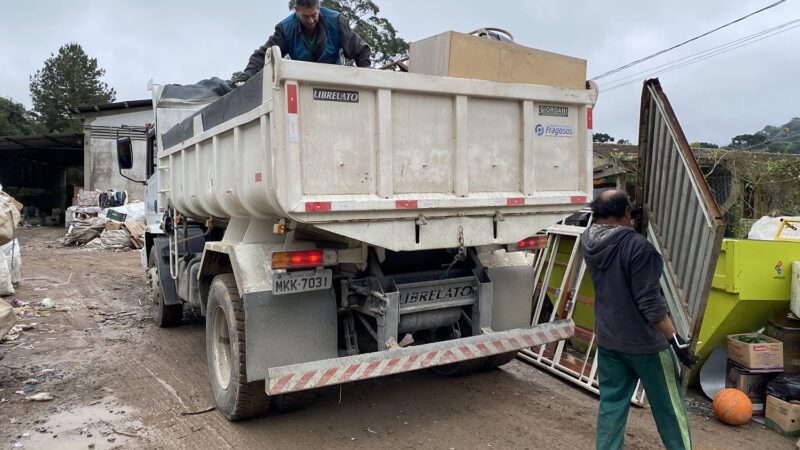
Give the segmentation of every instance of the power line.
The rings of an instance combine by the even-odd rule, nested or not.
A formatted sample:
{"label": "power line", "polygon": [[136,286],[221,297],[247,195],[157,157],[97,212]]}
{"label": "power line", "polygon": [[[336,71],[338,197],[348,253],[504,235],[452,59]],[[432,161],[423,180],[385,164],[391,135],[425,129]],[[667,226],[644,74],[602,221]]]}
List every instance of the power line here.
{"label": "power line", "polygon": [[772,8],[786,1],[787,0],[779,0],[779,1],[730,22],[678,44],[627,64],[618,68],[612,70],[591,79],[591,80],[595,81],[628,68],[646,61],[673,50],[694,41],[711,34],[717,31],[744,20],[752,16]]}
{"label": "power line", "polygon": [[[750,39],[733,46],[725,45],[719,47],[726,47],[719,50],[708,53],[709,51],[699,53],[701,56],[683,61],[687,58],[680,59],[659,67],[672,65],[665,70],[647,71],[641,73],[650,73],[644,78],[648,78],[670,72],[705,60],[713,57],[768,38],[791,30],[800,27],[800,23],[789,28],[781,29],[783,26],[774,28],[771,34],[764,35],[757,39]],[[641,76],[635,79],[615,84],[611,82],[604,87],[601,86],[601,91],[605,93],[641,80]],[[786,26],[789,24],[799,22],[799,19],[783,25]],[[624,77],[615,81],[625,80],[630,77]]]}
{"label": "power line", "polygon": [[753,40],[761,36],[786,27],[795,23],[800,22],[800,19],[796,19],[789,22],[752,34],[700,52],[687,56],[656,66],[628,75],[601,84],[601,86],[610,86],[624,80],[629,80],[633,78],[640,80],[639,75],[650,73],[663,67],[668,67],[690,59],[712,53],[719,50],[734,46],[737,44]]}

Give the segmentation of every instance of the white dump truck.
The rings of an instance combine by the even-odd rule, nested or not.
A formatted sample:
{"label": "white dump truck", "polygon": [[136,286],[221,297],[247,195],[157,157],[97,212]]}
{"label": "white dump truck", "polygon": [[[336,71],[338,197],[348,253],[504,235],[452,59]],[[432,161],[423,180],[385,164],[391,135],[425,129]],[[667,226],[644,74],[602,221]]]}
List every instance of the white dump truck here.
{"label": "white dump truck", "polygon": [[[519,250],[539,231],[584,207],[592,194],[591,120],[597,91],[593,84],[577,89],[392,72],[285,60],[276,46],[268,52],[264,70],[237,89],[213,102],[190,103],[170,98],[164,86],[152,85],[155,119],[148,138],[146,196],[149,223],[143,255],[159,326],[178,326],[185,308],[205,316],[208,369],[218,411],[232,421],[260,414],[270,405],[281,410],[304,404],[317,388],[426,368],[448,373],[498,366],[511,360],[518,350],[568,338],[575,329],[571,319],[531,327],[533,280],[532,265]],[[130,143],[121,137],[117,143],[120,169],[131,168]]]}

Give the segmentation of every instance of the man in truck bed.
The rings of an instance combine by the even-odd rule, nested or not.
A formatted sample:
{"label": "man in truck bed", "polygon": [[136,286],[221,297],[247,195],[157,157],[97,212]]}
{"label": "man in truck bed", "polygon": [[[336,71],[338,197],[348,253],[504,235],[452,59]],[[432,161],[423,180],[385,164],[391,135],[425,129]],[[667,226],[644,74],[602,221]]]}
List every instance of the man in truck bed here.
{"label": "man in truck bed", "polygon": [[321,8],[319,0],[297,0],[294,12],[275,27],[275,32],[264,45],[260,47],[253,53],[245,70],[232,81],[243,82],[263,69],[265,61],[265,53],[272,46],[279,46],[283,55],[288,55],[294,60],[334,64],[341,64],[340,50],[342,50],[345,58],[354,60],[357,67],[367,67],[371,66],[370,55],[370,48],[350,27],[344,16],[333,10],[326,8]]}

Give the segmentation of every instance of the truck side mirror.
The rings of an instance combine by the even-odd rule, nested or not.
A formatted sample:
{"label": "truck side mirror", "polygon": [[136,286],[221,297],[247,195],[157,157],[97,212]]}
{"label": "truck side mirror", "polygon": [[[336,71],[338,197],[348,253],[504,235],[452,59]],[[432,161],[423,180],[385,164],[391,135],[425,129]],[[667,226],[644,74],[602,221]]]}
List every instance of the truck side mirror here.
{"label": "truck side mirror", "polygon": [[120,170],[127,170],[133,168],[133,155],[131,137],[117,137],[117,151],[118,165]]}

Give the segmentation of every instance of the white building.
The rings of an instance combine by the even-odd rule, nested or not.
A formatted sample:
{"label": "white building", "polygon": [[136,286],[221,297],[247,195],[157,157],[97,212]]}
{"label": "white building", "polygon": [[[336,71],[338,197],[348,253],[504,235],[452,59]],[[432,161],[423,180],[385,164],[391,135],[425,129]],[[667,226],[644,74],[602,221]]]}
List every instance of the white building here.
{"label": "white building", "polygon": [[146,141],[145,127],[153,121],[152,100],[136,100],[102,105],[77,107],[72,109],[73,117],[84,120],[84,190],[108,190],[127,191],[129,200],[144,200],[144,186],[121,176],[118,168],[116,152],[116,138],[128,136],[132,139],[134,154],[134,164],[132,169],[124,171],[125,175],[135,180],[145,181]]}

